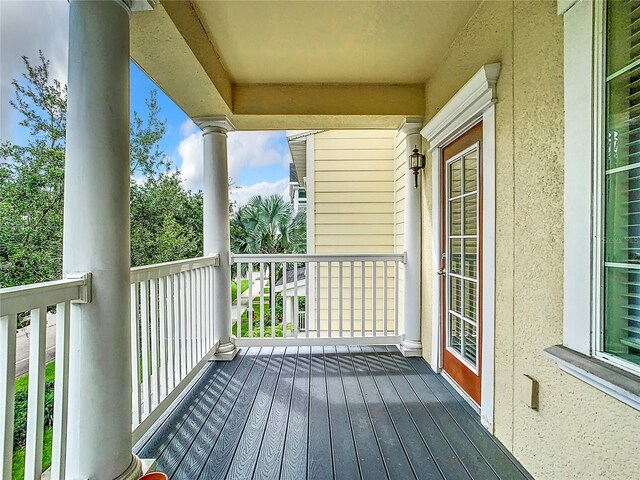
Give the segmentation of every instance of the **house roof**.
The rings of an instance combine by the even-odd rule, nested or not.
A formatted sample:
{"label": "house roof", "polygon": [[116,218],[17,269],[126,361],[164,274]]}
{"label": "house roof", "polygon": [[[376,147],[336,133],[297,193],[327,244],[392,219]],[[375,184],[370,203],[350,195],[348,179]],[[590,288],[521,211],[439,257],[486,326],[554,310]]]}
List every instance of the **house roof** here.
{"label": "house roof", "polygon": [[[306,268],[303,266],[297,268],[297,281],[300,282],[306,279]],[[287,271],[286,281],[287,285],[294,283],[294,273],[293,268]],[[275,286],[282,286],[283,280],[282,276],[276,280]]]}
{"label": "house roof", "polygon": [[297,175],[294,163],[290,163],[292,164],[289,164],[289,182],[292,183],[300,183]]}

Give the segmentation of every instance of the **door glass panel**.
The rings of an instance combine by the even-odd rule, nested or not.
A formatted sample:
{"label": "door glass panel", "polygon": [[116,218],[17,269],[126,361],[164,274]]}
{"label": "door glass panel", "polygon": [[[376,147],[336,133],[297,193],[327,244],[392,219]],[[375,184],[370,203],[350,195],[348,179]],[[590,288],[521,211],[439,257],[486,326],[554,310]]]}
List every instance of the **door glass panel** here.
{"label": "door glass panel", "polygon": [[477,263],[478,259],[477,252],[477,238],[466,238],[464,241],[464,276],[471,278],[477,278]]}
{"label": "door glass panel", "polygon": [[477,194],[472,194],[465,197],[464,200],[464,235],[477,235]]}
{"label": "door glass panel", "polygon": [[449,198],[458,196],[462,194],[462,162],[460,160],[452,162],[449,166]]}
{"label": "door glass panel", "polygon": [[464,280],[464,317],[474,321],[476,320],[477,295],[476,292],[476,282],[468,280]]}
{"label": "door glass panel", "polygon": [[462,240],[458,238],[450,239],[450,250],[449,248],[451,258],[450,263],[450,267],[451,273],[458,274],[462,274]]}
{"label": "door glass panel", "polygon": [[464,157],[464,193],[476,192],[477,188],[477,151],[473,151]]}
{"label": "door glass panel", "polygon": [[450,201],[450,229],[451,235],[462,235],[462,200],[460,199]]}
{"label": "door glass panel", "polygon": [[464,327],[464,357],[474,365],[476,364],[477,350],[477,330],[475,326],[469,323],[465,322]]}
{"label": "door glass panel", "polygon": [[462,323],[460,319],[453,314],[449,314],[450,335],[449,336],[449,346],[458,352],[462,354]]}
{"label": "door glass panel", "polygon": [[450,310],[462,315],[462,302],[461,279],[456,277],[450,277]]}
{"label": "door glass panel", "polygon": [[448,288],[447,337],[448,346],[459,359],[463,359],[469,366],[475,366],[477,362],[478,281],[479,274],[478,239],[478,152],[475,150],[448,163],[446,171],[449,176],[446,180],[447,190],[447,237],[448,254],[447,283]]}

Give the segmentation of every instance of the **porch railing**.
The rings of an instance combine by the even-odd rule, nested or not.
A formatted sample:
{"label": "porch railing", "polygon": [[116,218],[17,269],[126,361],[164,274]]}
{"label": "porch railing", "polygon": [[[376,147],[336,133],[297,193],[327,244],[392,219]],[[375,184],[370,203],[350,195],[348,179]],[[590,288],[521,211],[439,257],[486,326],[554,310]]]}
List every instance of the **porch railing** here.
{"label": "porch railing", "polygon": [[67,434],[67,402],[68,388],[70,303],[90,301],[91,287],[91,274],[86,274],[79,277],[0,290],[0,476],[6,479],[11,478],[12,461],[14,442],[14,412],[16,344],[17,315],[30,314],[28,401],[25,458],[25,478],[40,478],[42,470],[42,458],[45,418],[45,363],[47,311],[55,307],[56,325],[56,338],[52,462],[52,478],[64,478]]}
{"label": "porch railing", "polygon": [[[213,309],[213,269],[219,262],[218,256],[199,258],[134,268],[131,272],[132,431],[134,444],[148,430],[205,364],[214,350]],[[91,273],[80,277],[4,289],[0,289],[0,478],[11,478],[12,459],[14,446],[16,333],[18,315],[30,315],[29,375],[25,469],[25,478],[41,478],[45,423],[45,359],[47,311],[55,308],[56,324],[56,337],[52,458],[51,479],[65,479],[67,433],[70,306],[72,302],[91,302]]]}
{"label": "porch railing", "polygon": [[131,272],[131,325],[133,428],[133,438],[134,444],[161,415],[207,361],[214,349],[213,308],[213,269],[219,262],[218,255],[187,260],[133,268]]}
{"label": "porch railing", "polygon": [[243,294],[237,293],[232,330],[237,345],[263,345],[276,343],[292,345],[351,344],[361,343],[374,344],[396,344],[401,342],[399,270],[405,259],[404,254],[319,254],[315,255],[233,255],[238,293],[244,280],[248,285]]}
{"label": "porch railing", "polygon": [[[233,331],[237,345],[285,344],[290,345],[355,344],[394,344],[402,342],[402,326],[399,311],[401,291],[399,287],[400,268],[405,259],[404,254],[370,254],[350,255],[234,255],[233,260],[238,288],[235,306],[236,317]],[[215,350],[213,309],[214,269],[219,263],[218,255],[131,269],[132,437],[136,443],[178,396],[207,362]],[[38,478],[41,472],[45,417],[45,359],[47,310],[56,314],[56,337],[52,465],[51,478],[64,479],[67,436],[70,310],[72,302],[91,302],[91,273],[76,278],[0,290],[0,475],[10,479],[14,438],[14,400],[17,320],[19,315],[30,314],[29,384],[26,445],[25,478]]]}

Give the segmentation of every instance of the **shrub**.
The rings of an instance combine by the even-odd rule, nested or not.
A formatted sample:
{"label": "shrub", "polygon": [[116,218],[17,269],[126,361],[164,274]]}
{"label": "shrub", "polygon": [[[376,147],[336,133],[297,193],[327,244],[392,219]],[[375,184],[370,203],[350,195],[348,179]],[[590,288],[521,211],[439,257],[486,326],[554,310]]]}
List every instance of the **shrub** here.
{"label": "shrub", "polygon": [[[28,388],[16,390],[15,399],[14,441],[14,450],[22,447],[26,444],[28,399]],[[54,380],[50,379],[45,381],[44,408],[44,429],[51,427],[53,423],[54,384]]]}

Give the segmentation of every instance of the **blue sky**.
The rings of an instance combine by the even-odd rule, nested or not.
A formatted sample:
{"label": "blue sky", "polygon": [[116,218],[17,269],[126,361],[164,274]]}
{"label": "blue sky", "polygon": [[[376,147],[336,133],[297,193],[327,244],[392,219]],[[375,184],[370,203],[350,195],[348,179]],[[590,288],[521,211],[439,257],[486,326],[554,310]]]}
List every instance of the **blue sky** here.
{"label": "blue sky", "polygon": [[[0,41],[1,55],[0,76],[2,116],[0,126],[0,140],[25,141],[25,132],[20,126],[8,103],[12,94],[11,79],[18,77],[23,70],[21,56],[26,55],[35,61],[40,48],[51,63],[51,76],[66,83],[68,50],[68,4],[67,0],[25,1],[1,0],[0,5]],[[231,198],[240,204],[244,203],[255,194],[286,193],[288,182],[288,164],[291,160],[284,131],[257,131],[253,132],[231,132],[228,139],[229,173],[236,187],[231,192]],[[200,189],[202,180],[202,137],[200,131],[183,111],[152,82],[135,64],[131,61],[131,109],[136,111],[144,118],[146,114],[145,100],[149,97],[151,89],[156,89],[162,118],[167,119],[166,134],[161,143],[161,148],[171,159],[175,168],[180,169],[185,187],[195,190]]]}

